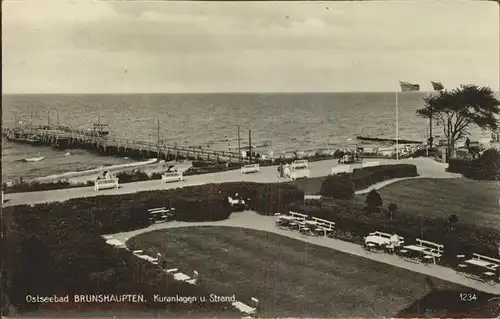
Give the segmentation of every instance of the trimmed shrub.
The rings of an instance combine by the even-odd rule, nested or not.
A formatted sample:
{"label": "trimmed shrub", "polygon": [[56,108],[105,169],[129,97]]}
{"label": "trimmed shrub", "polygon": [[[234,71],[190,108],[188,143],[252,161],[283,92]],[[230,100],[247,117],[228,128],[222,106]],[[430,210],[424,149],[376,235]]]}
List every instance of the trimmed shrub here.
{"label": "trimmed shrub", "polygon": [[[6,207],[3,212],[8,225],[4,225],[5,237],[2,243],[2,256],[5,256],[4,273],[5,291],[14,305],[22,312],[39,309],[39,304],[26,303],[25,297],[27,293],[46,296],[99,293],[114,294],[128,293],[143,294],[149,302],[143,305],[146,311],[157,308],[174,313],[183,314],[193,311],[206,317],[236,316],[227,303],[151,303],[153,293],[168,296],[207,296],[209,292],[201,287],[175,281],[155,266],[132,255],[129,251],[121,250],[108,246],[100,235],[130,230],[149,225],[148,208],[171,206],[176,208],[175,219],[186,221],[212,221],[228,218],[232,211],[226,198],[237,193],[250,200],[250,207],[262,214],[272,214],[286,211],[290,203],[304,200],[304,193],[290,184],[227,183],[223,184],[211,184],[160,191],[151,191],[129,194],[71,199],[67,201],[30,206],[26,205]],[[60,311],[59,305],[43,305],[44,310]],[[228,292],[209,291],[223,296]],[[73,310],[80,305],[65,305]],[[92,311],[98,311],[99,305],[93,305]]]}
{"label": "trimmed shrub", "polygon": [[405,238],[405,242],[411,242],[423,235],[426,240],[434,241],[444,245],[444,251],[443,262],[448,265],[456,266],[456,255],[476,253],[493,256],[497,254],[500,235],[496,229],[477,226],[465,223],[456,223],[452,229],[448,218],[424,218],[398,211],[398,215],[394,215],[391,221],[383,211],[368,215],[363,213],[363,206],[351,201],[333,200],[328,201],[324,200],[306,204],[299,202],[290,204],[290,210],[301,212],[311,217],[318,217],[336,222],[337,237],[358,243],[363,243],[363,237],[376,230],[390,233],[394,232]]}
{"label": "trimmed shrub", "polygon": [[449,158],[447,172],[453,173],[457,173],[465,175],[469,172],[472,166],[472,160],[464,159]]}
{"label": "trimmed shrub", "polygon": [[367,195],[365,203],[367,207],[367,211],[370,212],[374,212],[380,210],[380,208],[383,204],[382,198],[381,197],[379,193],[375,190],[371,190]]}
{"label": "trimmed shrub", "polygon": [[355,192],[355,188],[354,184],[351,180],[348,175],[335,175],[331,176],[328,176],[323,182],[321,186],[320,194],[325,197],[340,199],[349,199],[354,197]]}
{"label": "trimmed shrub", "polygon": [[466,177],[478,180],[500,180],[500,152],[495,149],[491,149],[484,151],[480,158],[472,161],[471,171],[466,172]]}
{"label": "trimmed shrub", "polygon": [[67,182],[69,181],[58,181],[49,183],[29,182],[23,182],[14,184],[11,186],[7,186],[7,184],[3,182],[2,189],[6,194],[15,193],[28,192],[45,191],[58,189],[73,188],[91,186],[95,184],[90,181],[86,183],[74,184]]}
{"label": "trimmed shrub", "polygon": [[388,210],[387,208],[388,216],[391,220],[393,218],[395,213],[397,212],[398,208],[397,204],[393,203],[392,203],[388,205]]}
{"label": "trimmed shrub", "polygon": [[447,170],[448,172],[459,173],[463,175],[468,178],[478,180],[500,180],[500,152],[495,149],[490,149],[485,151],[478,159],[471,160],[455,159],[450,159],[448,168]]}
{"label": "trimmed shrub", "polygon": [[137,170],[135,170],[131,172],[120,172],[115,175],[119,180],[119,183],[123,183],[122,184],[134,182],[149,180],[151,178],[145,172]]}
{"label": "trimmed shrub", "polygon": [[90,294],[142,294],[146,300],[146,304],[100,304],[92,303],[85,306],[92,312],[116,310],[128,311],[149,311],[157,309],[181,315],[192,311],[212,317],[227,316],[232,313],[228,304],[220,303],[154,303],[152,295],[157,294],[168,296],[206,296],[214,291],[207,291],[202,287],[176,281],[150,263],[134,256],[130,251],[120,250],[107,245],[101,237],[72,229],[70,225],[65,225],[53,220],[35,229],[22,227],[8,237],[5,242],[6,254],[9,258],[5,259],[4,268],[5,292],[15,307],[22,312],[41,310],[55,312],[62,312],[78,309],[82,312],[81,304],[39,304],[26,302],[26,294],[47,296],[68,294],[71,300],[73,295]]}
{"label": "trimmed shrub", "polygon": [[350,180],[354,183],[356,190],[360,190],[365,189],[374,184],[388,180],[398,178],[410,177],[414,177],[418,176],[417,169],[416,165],[406,164],[398,164],[394,165],[383,165],[358,169],[354,169]]}

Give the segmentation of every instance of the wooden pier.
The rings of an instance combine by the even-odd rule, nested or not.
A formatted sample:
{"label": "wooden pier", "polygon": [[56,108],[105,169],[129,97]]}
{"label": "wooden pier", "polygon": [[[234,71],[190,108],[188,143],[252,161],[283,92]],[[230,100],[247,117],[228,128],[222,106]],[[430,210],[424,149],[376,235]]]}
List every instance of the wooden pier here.
{"label": "wooden pier", "polygon": [[94,130],[81,130],[75,129],[65,126],[35,126],[31,125],[19,127],[12,129],[4,128],[1,135],[10,141],[30,144],[36,146],[50,146],[54,148],[63,150],[70,149],[84,149],[96,152],[101,155],[127,157],[136,159],[153,158],[163,159],[168,161],[181,159],[196,160],[240,161],[244,162],[249,161],[236,152],[210,150],[196,147],[173,145],[168,145],[159,140],[156,142],[152,142],[121,139],[110,136],[107,131],[103,131],[103,125],[97,124],[97,128],[94,124]]}

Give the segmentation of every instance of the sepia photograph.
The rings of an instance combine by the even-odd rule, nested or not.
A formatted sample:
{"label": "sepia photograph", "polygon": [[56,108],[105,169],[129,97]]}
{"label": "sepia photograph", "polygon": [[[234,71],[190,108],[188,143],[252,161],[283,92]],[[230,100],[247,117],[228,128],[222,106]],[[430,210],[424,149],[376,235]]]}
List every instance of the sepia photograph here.
{"label": "sepia photograph", "polygon": [[154,318],[500,318],[500,4],[490,1],[237,1],[134,1],[6,0],[2,2],[2,197],[1,218],[0,317],[10,318]]}

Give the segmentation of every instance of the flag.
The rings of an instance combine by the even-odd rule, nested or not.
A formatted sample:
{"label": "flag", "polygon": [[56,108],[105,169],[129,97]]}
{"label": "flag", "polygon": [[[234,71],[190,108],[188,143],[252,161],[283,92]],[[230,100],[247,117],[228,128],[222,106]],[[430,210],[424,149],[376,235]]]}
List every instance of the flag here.
{"label": "flag", "polygon": [[408,82],[400,81],[399,81],[401,88],[402,92],[406,92],[419,91],[420,89],[420,85],[418,84],[413,84]]}
{"label": "flag", "polygon": [[443,84],[439,82],[435,82],[431,81],[431,83],[433,87],[434,91],[439,91],[444,90],[444,88]]}

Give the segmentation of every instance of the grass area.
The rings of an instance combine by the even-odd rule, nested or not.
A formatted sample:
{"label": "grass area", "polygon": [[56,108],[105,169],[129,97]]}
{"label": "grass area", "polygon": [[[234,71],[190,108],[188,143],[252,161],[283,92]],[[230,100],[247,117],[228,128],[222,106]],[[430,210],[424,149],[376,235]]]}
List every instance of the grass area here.
{"label": "grass area", "polygon": [[[475,315],[464,312],[465,307],[472,310],[475,305],[457,302],[458,291],[470,291],[470,289],[398,268],[271,233],[247,229],[224,227],[209,227],[175,228],[145,233],[132,238],[127,243],[134,249],[153,249],[161,251],[166,259],[168,267],[178,268],[183,272],[189,274],[196,269],[200,274],[200,284],[216,291],[226,291],[228,295],[235,294],[238,300],[249,303],[250,297],[254,296],[260,300],[258,316],[263,317],[376,317],[411,316],[422,315],[423,311],[436,312],[429,308],[432,304],[455,309],[456,313],[441,313],[442,316],[470,317]],[[436,304],[435,298],[431,298],[433,303],[429,302],[429,296],[441,296]],[[481,303],[487,297],[481,297]],[[427,300],[427,305],[421,302]]]}
{"label": "grass area", "polygon": [[320,193],[321,186],[323,182],[327,177],[325,175],[324,177],[320,177],[303,179],[298,179],[294,181],[287,181],[287,184],[288,183],[295,186],[301,190],[306,194],[315,195]]}
{"label": "grass area", "polygon": [[[460,220],[467,223],[500,229],[500,182],[496,181],[476,181],[463,178],[451,179],[426,179],[413,179],[396,182],[382,188],[379,191],[385,205],[392,203],[396,203],[400,211],[407,213],[430,217],[447,217],[451,214],[457,214]],[[360,204],[364,203],[367,194],[355,196],[355,201]]]}

